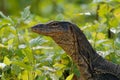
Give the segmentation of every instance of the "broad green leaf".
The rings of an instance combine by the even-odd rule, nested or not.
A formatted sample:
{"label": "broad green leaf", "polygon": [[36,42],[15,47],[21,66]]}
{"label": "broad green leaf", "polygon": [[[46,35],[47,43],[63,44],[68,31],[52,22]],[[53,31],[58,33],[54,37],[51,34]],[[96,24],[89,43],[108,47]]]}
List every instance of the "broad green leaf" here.
{"label": "broad green leaf", "polygon": [[15,27],[11,26],[10,27],[10,32],[15,35],[17,34]]}
{"label": "broad green leaf", "polygon": [[73,67],[73,71],[74,75],[77,75],[75,76],[80,77],[80,72],[75,64],[73,64],[72,67]]}
{"label": "broad green leaf", "polygon": [[112,18],[109,22],[110,26],[115,27],[117,27],[119,24],[118,20],[116,18]]}
{"label": "broad green leaf", "polygon": [[117,57],[118,56],[120,56],[120,50],[116,50]]}
{"label": "broad green leaf", "polygon": [[72,80],[72,79],[74,75],[73,73],[69,75],[66,79],[67,80]]}
{"label": "broad green leaf", "polygon": [[101,33],[99,33],[93,32],[92,37],[93,35],[93,38],[101,39],[105,39],[105,34]]}
{"label": "broad green leaf", "polygon": [[25,56],[23,60],[23,62],[29,62],[29,60],[27,56]]}
{"label": "broad green leaf", "polygon": [[0,11],[0,16],[7,20],[9,20],[13,25],[14,23],[15,22],[11,19],[13,18],[10,18],[8,15],[8,17],[5,15]]}
{"label": "broad green leaf", "polygon": [[65,65],[58,63],[56,63],[52,66],[59,69],[61,69],[65,67]]}
{"label": "broad green leaf", "polygon": [[56,20],[64,20],[64,16],[62,14],[58,14],[56,17]]}
{"label": "broad green leaf", "polygon": [[120,7],[116,9],[115,8],[114,15],[120,22],[119,18],[120,20]]}
{"label": "broad green leaf", "polygon": [[95,38],[97,34],[96,32],[93,32],[92,35],[93,38]]}
{"label": "broad green leaf", "polygon": [[31,39],[30,42],[31,47],[40,45],[48,41],[40,37],[36,37],[38,38]]}
{"label": "broad green leaf", "polygon": [[120,39],[118,38],[116,38],[115,43],[116,48],[120,48]]}
{"label": "broad green leaf", "polygon": [[104,17],[107,15],[108,15],[108,14],[111,9],[111,7],[106,4],[102,4],[101,3],[100,8],[98,11],[99,16]]}
{"label": "broad green leaf", "polygon": [[11,39],[8,41],[8,45],[12,45],[14,40],[15,39]]}
{"label": "broad green leaf", "polygon": [[7,16],[5,16],[0,10],[0,16],[4,18],[7,18]]}
{"label": "broad green leaf", "polygon": [[61,59],[61,63],[65,65],[67,65],[69,63],[69,59]]}
{"label": "broad green leaf", "polygon": [[101,39],[95,42],[98,44],[100,44],[105,42],[109,40]]}
{"label": "broad green leaf", "polygon": [[57,70],[55,73],[57,77],[61,77],[63,75],[64,69],[60,70]]}
{"label": "broad green leaf", "polygon": [[9,25],[7,24],[3,24],[3,22],[1,26],[0,24],[0,30],[1,30],[7,26]]}
{"label": "broad green leaf", "polygon": [[3,44],[0,43],[0,48],[9,48]]}
{"label": "broad green leaf", "polygon": [[3,61],[6,65],[10,65],[12,63],[8,57],[6,55],[4,58],[4,61]]}
{"label": "broad green leaf", "polygon": [[22,70],[21,70],[20,66],[12,64],[11,68],[11,72],[15,75],[19,75],[19,72],[20,74]]}
{"label": "broad green leaf", "polygon": [[13,64],[15,64],[25,69],[30,71],[31,69],[32,71],[32,66],[31,66],[20,61],[14,61]]}
{"label": "broad green leaf", "polygon": [[37,76],[39,77],[35,80],[49,80],[45,78],[48,78],[44,75],[39,75],[41,76]]}
{"label": "broad green leaf", "polygon": [[98,39],[105,39],[105,34],[101,33],[98,33],[97,36]]}
{"label": "broad green leaf", "polygon": [[55,72],[56,70],[50,67],[46,66],[42,66],[42,68],[41,69],[46,71]]}
{"label": "broad green leaf", "polygon": [[28,6],[28,8],[27,6],[21,14],[21,18],[24,20],[28,19],[28,18],[30,15],[30,6]]}
{"label": "broad green leaf", "polygon": [[31,63],[32,65],[34,58],[34,57],[31,49],[27,47],[28,48],[25,48],[23,52],[26,57],[28,58],[30,64]]}
{"label": "broad green leaf", "polygon": [[26,70],[22,72],[21,76],[22,80],[29,80],[28,75],[28,71]]}
{"label": "broad green leaf", "polygon": [[35,72],[35,77],[39,75],[42,75],[42,71],[41,71],[37,69]]}
{"label": "broad green leaf", "polygon": [[59,78],[54,74],[50,74],[50,78],[53,80],[59,80]]}

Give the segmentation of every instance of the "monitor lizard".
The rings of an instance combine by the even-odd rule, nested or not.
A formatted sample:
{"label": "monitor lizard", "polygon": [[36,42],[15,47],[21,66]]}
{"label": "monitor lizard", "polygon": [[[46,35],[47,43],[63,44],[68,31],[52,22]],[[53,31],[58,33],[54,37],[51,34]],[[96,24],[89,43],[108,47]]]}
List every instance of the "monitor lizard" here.
{"label": "monitor lizard", "polygon": [[80,80],[120,80],[120,65],[116,64],[113,63],[108,61],[102,57],[93,49],[91,45],[88,41],[86,37],[80,28],[76,27],[78,26],[70,22],[64,21],[54,21],[44,24],[38,24],[34,26],[31,28],[33,32],[38,33],[38,34],[48,36],[52,38],[66,53],[70,56],[77,66],[81,74]]}

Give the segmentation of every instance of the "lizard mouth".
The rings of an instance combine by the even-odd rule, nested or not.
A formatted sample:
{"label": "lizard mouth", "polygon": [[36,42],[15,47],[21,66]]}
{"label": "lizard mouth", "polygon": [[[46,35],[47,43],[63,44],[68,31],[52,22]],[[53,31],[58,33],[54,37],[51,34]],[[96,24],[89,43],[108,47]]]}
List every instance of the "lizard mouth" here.
{"label": "lizard mouth", "polygon": [[38,30],[34,27],[33,27],[30,29],[34,32]]}
{"label": "lizard mouth", "polygon": [[43,24],[38,24],[32,27],[31,28],[32,31],[37,33],[40,32],[44,31],[45,27],[45,25]]}

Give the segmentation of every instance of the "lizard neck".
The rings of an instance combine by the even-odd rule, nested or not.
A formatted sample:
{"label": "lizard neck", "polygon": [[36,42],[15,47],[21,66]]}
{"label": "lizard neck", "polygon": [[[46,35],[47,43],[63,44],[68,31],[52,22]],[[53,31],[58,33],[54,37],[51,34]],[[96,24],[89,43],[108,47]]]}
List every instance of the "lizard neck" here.
{"label": "lizard neck", "polygon": [[[82,80],[87,80],[91,78],[92,77],[92,73],[91,70],[92,72],[91,68],[92,70],[91,60],[94,55],[91,54],[92,51],[94,52],[95,51],[91,48],[91,44],[90,46],[89,43],[85,37],[84,36],[79,39],[75,38],[75,35],[74,34],[68,35],[69,34],[64,34],[64,35],[57,37],[54,38],[53,36],[53,38],[56,43],[63,48],[65,52],[69,55],[76,64],[77,65],[80,72],[81,72],[81,76]],[[68,36],[66,37],[64,39],[64,36]],[[90,51],[91,51],[91,52],[87,52]]]}
{"label": "lizard neck", "polygon": [[[70,35],[66,33],[66,34],[56,37],[52,37],[57,44],[70,56],[71,56],[75,53],[76,53],[77,50],[76,45],[77,42],[72,38],[74,37],[70,37],[74,35]],[[67,37],[66,38],[66,36],[67,36]]]}

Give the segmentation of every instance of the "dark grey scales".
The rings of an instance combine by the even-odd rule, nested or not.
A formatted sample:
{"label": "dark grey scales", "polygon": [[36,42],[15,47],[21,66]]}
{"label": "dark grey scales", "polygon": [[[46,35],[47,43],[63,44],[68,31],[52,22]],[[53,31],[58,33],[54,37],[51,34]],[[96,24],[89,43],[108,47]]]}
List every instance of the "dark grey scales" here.
{"label": "dark grey scales", "polygon": [[79,80],[120,80],[120,65],[115,64],[106,60],[103,58],[98,54],[96,52],[92,47],[85,36],[83,32],[74,24],[69,22],[59,21],[54,21],[44,24],[40,24],[36,25],[31,28],[33,32],[43,35],[52,37],[52,38],[58,45],[62,47],[65,52],[69,55],[76,64],[81,74],[81,76]]}

